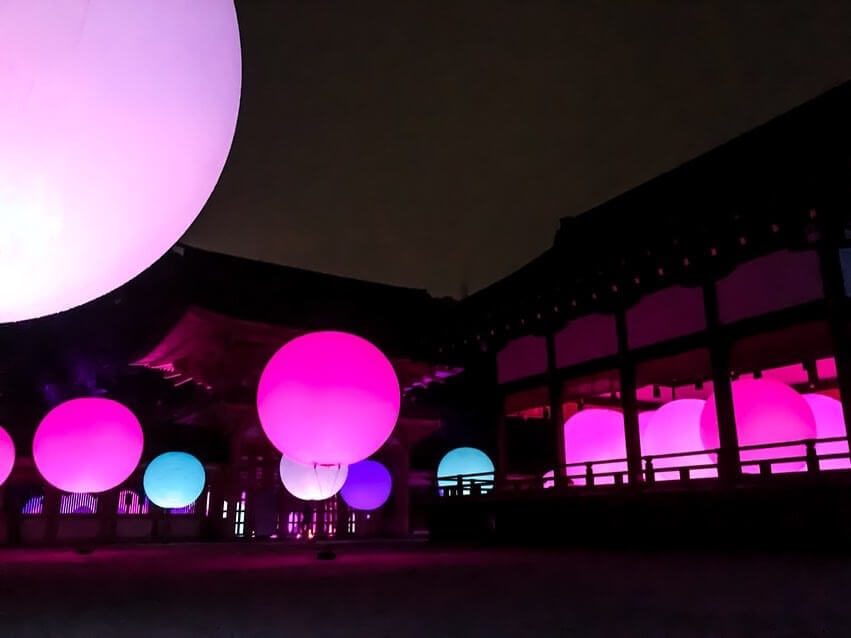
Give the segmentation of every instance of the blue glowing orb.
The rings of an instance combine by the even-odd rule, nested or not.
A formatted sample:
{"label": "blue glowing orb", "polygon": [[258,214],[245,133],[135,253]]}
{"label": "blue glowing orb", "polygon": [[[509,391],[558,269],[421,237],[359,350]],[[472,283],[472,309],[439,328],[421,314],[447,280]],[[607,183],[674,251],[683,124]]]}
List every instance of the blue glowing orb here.
{"label": "blue glowing orb", "polygon": [[490,491],[494,477],[494,466],[488,455],[478,449],[469,447],[460,447],[452,450],[443,457],[438,466],[437,475],[441,480],[439,480],[439,487],[457,486],[457,480],[453,478],[445,478],[465,475],[463,479],[465,494],[469,494],[471,483],[481,483],[481,492]]}
{"label": "blue glowing orb", "polygon": [[206,482],[205,470],[199,460],[190,454],[182,452],[166,452],[153,459],[148,466],[144,474],[143,481],[144,490],[149,500],[161,508],[180,508],[185,507],[195,502],[203,490]]}
{"label": "blue glowing orb", "polygon": [[356,510],[374,510],[380,507],[387,501],[392,489],[392,476],[385,466],[374,460],[365,460],[349,466],[348,475],[341,492],[341,496],[348,506]]}

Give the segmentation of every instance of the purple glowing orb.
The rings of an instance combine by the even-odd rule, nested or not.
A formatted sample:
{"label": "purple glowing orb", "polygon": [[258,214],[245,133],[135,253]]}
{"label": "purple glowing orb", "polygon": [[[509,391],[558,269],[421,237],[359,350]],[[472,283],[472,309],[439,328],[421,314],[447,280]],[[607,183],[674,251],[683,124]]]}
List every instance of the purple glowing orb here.
{"label": "purple glowing orb", "polygon": [[24,320],[72,308],[109,292],[142,272],[174,244],[197,216],[219,178],[233,138],[240,96],[241,58],[238,27],[233,0],[64,0],[60,3],[43,0],[0,0],[0,187],[0,323]]}
{"label": "purple glowing orb", "polygon": [[[624,432],[624,421],[621,413],[608,409],[589,408],[581,410],[569,418],[564,425],[565,460],[567,464],[624,459],[626,455]],[[627,468],[625,461],[613,463],[594,464],[594,472],[625,472]],[[585,473],[585,469],[577,466],[567,468],[567,476]],[[610,483],[614,481],[613,476],[599,478],[599,483]],[[578,484],[584,484],[584,478],[575,478],[571,480]]]}
{"label": "purple glowing orb", "polygon": [[380,448],[391,434],[398,418],[400,406],[400,387],[393,366],[380,350],[364,339],[347,333],[329,331],[311,333],[291,340],[273,356],[264,369],[258,386],[257,405],[261,425],[272,444],[287,457],[308,465],[348,465],[368,457]]}
{"label": "purple glowing orb", "polygon": [[379,508],[387,501],[392,489],[392,479],[390,473],[384,465],[376,461],[370,460],[365,460],[349,466],[347,479],[341,490],[341,495],[343,499],[352,509],[369,511]]}
{"label": "purple glowing orb", "polygon": [[8,477],[13,467],[15,459],[15,449],[14,444],[9,434],[0,426],[0,485],[2,485]]}
{"label": "purple glowing orb", "polygon": [[343,486],[346,480],[348,472],[348,466],[336,464],[334,465],[302,464],[283,456],[280,463],[280,476],[284,486],[293,496],[306,501],[318,501],[327,499],[336,494]]}
{"label": "purple glowing orb", "polygon": [[[737,433],[740,446],[745,446],[810,439],[816,437],[816,424],[813,412],[804,398],[793,389],[781,382],[771,379],[746,379],[732,382],[732,390]],[[700,426],[701,440],[707,450],[719,447],[718,421],[715,406],[715,395],[711,394],[701,415]],[[801,456],[804,452],[803,446],[784,447],[741,451],[741,461],[756,461],[788,456]],[[803,461],[775,466],[775,470],[794,470],[804,467]],[[754,473],[760,471],[756,464],[743,465],[743,472]]]}
{"label": "purple glowing orb", "polygon": [[74,493],[97,493],[111,489],[126,480],[138,465],[143,450],[143,433],[139,422],[130,410],[118,402],[101,398],[84,398],[64,402],[49,412],[37,428],[33,441],[33,458],[38,470],[46,481],[61,490]]}
{"label": "purple glowing orb", "polygon": [[[701,434],[700,420],[704,407],[705,401],[701,399],[678,399],[663,405],[651,414],[641,432],[641,454],[647,456],[699,451],[704,449]],[[693,455],[653,459],[653,465],[655,469],[671,467],[702,465],[711,465],[715,462],[706,454]],[[709,468],[691,470],[690,474],[692,478],[717,476],[717,471]],[[656,478],[663,479],[677,478],[673,473],[660,473]]]}

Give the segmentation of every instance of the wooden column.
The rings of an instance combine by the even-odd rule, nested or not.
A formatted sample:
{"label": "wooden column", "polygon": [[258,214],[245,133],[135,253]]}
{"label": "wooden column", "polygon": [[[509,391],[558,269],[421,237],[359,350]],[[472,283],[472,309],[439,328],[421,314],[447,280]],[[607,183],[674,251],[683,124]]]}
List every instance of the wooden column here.
{"label": "wooden column", "polygon": [[635,365],[629,354],[625,308],[620,307],[616,313],[616,323],[619,357],[619,365],[621,400],[624,422],[624,432],[628,471],[629,483],[636,486],[642,479],[641,445],[638,418],[638,408],[636,394],[636,380]]}
{"label": "wooden column", "polygon": [[715,398],[719,435],[718,475],[721,480],[734,483],[741,475],[741,467],[739,461],[739,448],[733,401],[730,368],[730,344],[720,324],[717,294],[714,281],[709,281],[703,285],[704,304],[712,370],[713,391]]}
{"label": "wooden column", "polygon": [[562,383],[558,375],[555,347],[555,339],[553,333],[548,333],[546,337],[548,382],[550,416],[553,429],[553,440],[555,447],[554,461],[556,466],[554,479],[555,485],[561,485],[564,469],[565,459],[563,415],[562,410]]}

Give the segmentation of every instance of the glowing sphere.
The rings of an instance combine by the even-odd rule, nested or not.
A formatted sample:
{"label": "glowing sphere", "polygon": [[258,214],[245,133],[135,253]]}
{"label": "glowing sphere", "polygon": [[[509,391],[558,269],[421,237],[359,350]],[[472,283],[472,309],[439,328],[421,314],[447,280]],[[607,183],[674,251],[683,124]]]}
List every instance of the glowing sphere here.
{"label": "glowing sphere", "polygon": [[233,0],[64,0],[60,3],[44,0],[0,0],[0,141],[0,323],[24,320],[69,309],[105,294],[138,275],[162,255],[180,238],[205,204],[222,171],[233,138],[240,98],[241,60],[239,33]]}
{"label": "glowing sphere", "polygon": [[349,466],[336,464],[332,465],[306,465],[292,460],[284,456],[280,463],[280,476],[284,486],[293,496],[306,501],[317,501],[329,498],[338,492],[343,486],[346,480]]}
{"label": "glowing sphere", "polygon": [[[840,401],[825,395],[814,393],[803,395],[814,415],[816,426],[816,435],[818,439],[840,437],[846,437],[846,431],[842,408]],[[818,454],[848,454],[848,443],[843,441],[820,443],[816,445]],[[820,460],[820,469],[846,469],[851,468],[851,461],[847,458]]]}
{"label": "glowing sphere", "polygon": [[15,449],[13,441],[7,432],[0,426],[0,485],[2,485],[8,477],[11,472],[15,459]]}
{"label": "glowing sphere", "polygon": [[[737,433],[740,446],[744,446],[809,439],[816,437],[816,424],[813,412],[804,398],[787,385],[772,379],[746,379],[732,382],[732,390]],[[700,425],[701,439],[706,449],[718,448],[719,442],[718,425],[714,393],[707,400],[701,416]],[[759,450],[741,451],[742,461],[756,461],[787,456],[799,456],[804,454],[803,445]],[[775,470],[794,470],[804,467],[803,461],[776,465]],[[745,465],[743,471],[749,473],[759,472],[756,465]]]}
{"label": "glowing sphere", "polygon": [[368,457],[380,448],[391,434],[398,418],[400,406],[400,388],[393,366],[380,350],[364,339],[347,333],[327,331],[310,333],[292,340],[282,347],[270,360],[263,371],[258,387],[257,404],[260,422],[269,440],[286,457],[310,465],[348,465]]}
{"label": "glowing sphere", "polygon": [[353,509],[369,511],[381,507],[387,500],[391,492],[392,486],[391,474],[383,464],[372,460],[366,460],[351,465],[348,469],[348,475],[341,491],[341,495],[346,504]]}
{"label": "glowing sphere", "polygon": [[203,490],[206,482],[206,474],[203,466],[197,458],[190,454],[182,452],[166,452],[153,459],[148,465],[143,477],[143,485],[145,493],[150,501],[162,508],[183,508],[195,502]]}
{"label": "glowing sphere", "polygon": [[[564,425],[565,462],[568,464],[617,459],[624,459],[626,454],[623,417],[621,413],[609,409],[587,408],[579,411],[569,418]],[[627,462],[622,462],[599,464],[593,466],[594,472],[627,472]],[[577,466],[567,468],[567,475],[584,474],[585,468]],[[614,477],[600,477],[594,482],[603,483],[613,483]],[[573,483],[585,484],[584,478],[573,478]]]}
{"label": "glowing sphere", "polygon": [[[700,451],[704,449],[701,434],[700,421],[705,402],[701,399],[678,399],[663,405],[652,413],[641,433],[641,447],[642,455],[650,456],[660,454]],[[654,469],[709,464],[714,464],[713,459],[707,454],[653,459]],[[717,476],[717,470],[706,468],[689,472],[692,478]],[[671,473],[661,473],[656,477],[661,479],[678,477]]]}
{"label": "glowing sphere", "polygon": [[143,450],[143,433],[139,422],[130,410],[116,401],[100,398],[82,398],[65,402],[56,407],[45,416],[36,430],[33,441],[33,458],[39,472],[46,481],[61,490],[74,493],[94,493],[106,491],[124,482],[138,465]]}
{"label": "glowing sphere", "polygon": [[[440,461],[437,470],[437,477],[451,477],[461,475],[479,474],[479,476],[472,476],[463,480],[466,485],[474,481],[483,481],[492,482],[494,478],[494,466],[490,458],[481,450],[470,447],[460,447],[449,451]],[[457,485],[457,479],[444,478],[438,481],[439,487],[451,487]],[[490,490],[491,485],[482,485],[480,490],[484,493]],[[465,487],[464,493],[469,494],[469,488]]]}

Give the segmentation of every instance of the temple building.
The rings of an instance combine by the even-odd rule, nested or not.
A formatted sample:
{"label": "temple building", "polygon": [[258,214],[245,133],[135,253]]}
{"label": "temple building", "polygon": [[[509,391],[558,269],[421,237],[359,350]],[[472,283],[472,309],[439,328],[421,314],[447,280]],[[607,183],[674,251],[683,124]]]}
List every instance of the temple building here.
{"label": "temple building", "polygon": [[[460,301],[433,298],[426,292],[315,273],[178,246],[138,279],[88,306],[39,321],[7,326],[0,333],[0,394],[0,421],[14,437],[20,461],[3,487],[0,540],[22,544],[130,540],[400,536],[431,532],[436,537],[496,535],[507,540],[543,530],[567,538],[583,520],[584,538],[617,536],[622,530],[653,535],[678,524],[694,533],[720,534],[725,521],[781,521],[800,531],[817,513],[834,515],[835,531],[851,530],[851,509],[843,505],[851,490],[848,438],[851,408],[851,122],[851,84],[847,84],[583,214],[562,219],[551,248],[510,276]],[[395,484],[388,505],[374,513],[350,512],[338,497],[307,506],[285,492],[277,473],[280,457],[261,431],[255,406],[256,385],[265,362],[287,340],[314,330],[344,330],[367,338],[387,354],[401,383],[403,410],[393,435],[376,455],[390,470]],[[60,493],[43,482],[28,457],[33,429],[50,406],[80,395],[120,397],[144,424],[146,444],[141,467],[123,486],[98,496]],[[208,483],[197,503],[180,511],[164,511],[146,502],[140,476],[155,454],[177,448],[194,453],[206,466]],[[436,469],[442,454],[459,445],[481,448],[495,461],[493,477],[449,476],[450,486],[438,491]]]}

